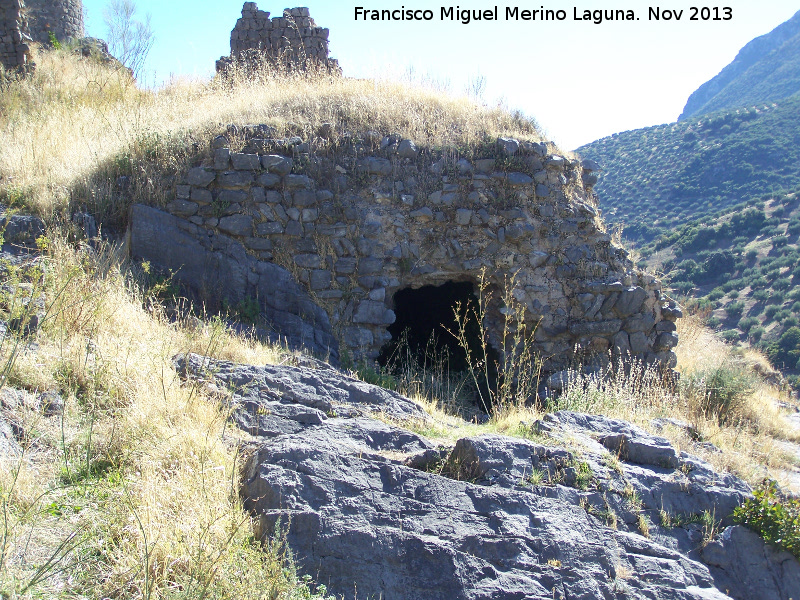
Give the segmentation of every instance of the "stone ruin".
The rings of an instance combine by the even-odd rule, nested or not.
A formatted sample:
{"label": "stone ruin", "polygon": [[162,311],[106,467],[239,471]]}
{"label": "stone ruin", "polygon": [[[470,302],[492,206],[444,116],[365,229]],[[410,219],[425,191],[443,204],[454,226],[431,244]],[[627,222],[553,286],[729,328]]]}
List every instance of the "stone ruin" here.
{"label": "stone ruin", "polygon": [[[595,163],[560,156],[552,145],[501,138],[473,157],[417,147],[412,140],[370,132],[359,137],[338,136],[330,125],[321,126],[318,137],[277,139],[268,126],[235,128],[213,140],[210,157],[186,173],[165,211],[143,206],[133,207],[130,232],[131,254],[173,271],[177,280],[204,292],[207,300],[226,298],[229,306],[256,297],[275,334],[292,346],[302,346],[335,361],[343,352],[356,359],[375,360],[397,332],[398,314],[411,329],[431,311],[433,303],[466,301],[475,294],[483,272],[493,299],[484,319],[493,349],[502,355],[502,331],[510,310],[500,299],[507,287],[527,326],[548,374],[575,365],[607,365],[615,356],[674,368],[678,306],[663,294],[659,280],[635,267],[623,249],[613,243],[599,216],[592,187],[597,180]],[[462,296],[436,298],[459,286]]]}
{"label": "stone ruin", "polygon": [[303,68],[310,65],[321,66],[331,73],[340,73],[337,60],[328,58],[329,51],[328,46],[329,29],[317,27],[307,8],[303,7],[284,9],[283,16],[270,19],[270,12],[259,10],[255,2],[244,2],[241,16],[231,33],[230,47],[231,51],[230,56],[220,58],[216,64],[216,72],[223,73],[237,63],[246,66],[256,66],[264,62],[285,68]]}
{"label": "stone ruin", "polygon": [[0,63],[5,71],[23,73],[33,67],[30,49],[31,40],[29,27],[22,0],[0,0]]}
{"label": "stone ruin", "polygon": [[33,41],[45,45],[50,43],[51,34],[60,42],[65,42],[69,40],[84,37],[84,27],[83,8],[81,0],[25,0],[30,28],[30,34]]}
{"label": "stone ruin", "polygon": [[82,37],[84,29],[83,10],[81,0],[0,0],[0,63],[7,72],[24,73],[35,68],[30,51],[32,41],[47,46],[51,41],[51,34],[58,42],[65,42],[71,39]]}

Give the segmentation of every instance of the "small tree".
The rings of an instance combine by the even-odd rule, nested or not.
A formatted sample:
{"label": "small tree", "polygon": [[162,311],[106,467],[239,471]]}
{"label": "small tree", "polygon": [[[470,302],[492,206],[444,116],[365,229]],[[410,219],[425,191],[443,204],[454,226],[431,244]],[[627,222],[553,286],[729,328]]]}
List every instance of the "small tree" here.
{"label": "small tree", "polygon": [[150,13],[146,14],[142,22],[136,18],[136,3],[132,0],[110,0],[103,12],[104,21],[108,32],[108,41],[111,53],[133,72],[134,77],[138,78],[141,73],[148,55],[153,45],[155,38],[150,22]]}

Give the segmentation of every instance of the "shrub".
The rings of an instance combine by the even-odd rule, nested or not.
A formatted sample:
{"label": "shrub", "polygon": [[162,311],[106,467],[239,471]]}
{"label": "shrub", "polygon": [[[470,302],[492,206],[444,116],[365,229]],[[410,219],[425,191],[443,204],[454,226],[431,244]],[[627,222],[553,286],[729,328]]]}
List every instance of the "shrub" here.
{"label": "shrub", "polygon": [[772,305],[767,307],[766,307],[763,314],[768,321],[774,320],[773,319],[775,315],[779,310],[778,306]]}
{"label": "shrub", "polygon": [[754,249],[750,249],[746,251],[745,255],[745,259],[749,262],[753,262],[756,258],[758,254],[757,250]]}
{"label": "shrub", "polygon": [[728,316],[728,317],[733,318],[741,316],[744,308],[744,302],[739,301],[729,303],[724,309]]}
{"label": "shrub", "polygon": [[778,340],[770,345],[768,352],[770,359],[777,364],[783,364],[789,366],[795,366],[800,358],[800,327],[795,325],[787,329],[783,332]]}
{"label": "shrub", "polygon": [[680,282],[673,283],[671,287],[676,291],[682,294],[689,294],[693,290],[695,286],[692,282],[684,281],[678,281]]}
{"label": "shrub", "polygon": [[748,396],[753,392],[756,382],[754,376],[745,369],[740,363],[729,362],[722,365],[703,371],[691,373],[685,378],[684,391],[697,402],[698,407],[705,417],[715,419],[722,424],[729,424],[741,421],[744,416],[744,410]]}
{"label": "shrub", "polygon": [[724,283],[721,287],[723,291],[727,293],[735,289],[737,290],[745,287],[745,282],[741,279],[736,279],[734,280],[729,280]]}
{"label": "shrub", "polygon": [[738,331],[733,329],[728,330],[724,331],[720,334],[724,340],[729,343],[734,343],[740,340],[740,335]]}
{"label": "shrub", "polygon": [[788,289],[791,285],[790,278],[782,277],[775,280],[773,284],[773,287],[778,290],[784,290]]}
{"label": "shrub", "polygon": [[745,500],[742,505],[734,510],[733,519],[737,522],[746,526],[756,532],[767,542],[800,558],[800,502],[781,493],[775,481],[765,480],[760,487],[753,492],[754,498]]}
{"label": "shrub", "polygon": [[766,330],[763,326],[758,325],[751,328],[748,333],[749,337],[754,341],[758,342],[763,336]]}
{"label": "shrub", "polygon": [[709,327],[713,328],[717,328],[721,325],[721,321],[717,316],[712,316],[708,318],[706,322]]}
{"label": "shrub", "polygon": [[707,296],[708,299],[714,301],[721,299],[725,294],[723,290],[718,287],[712,290]]}
{"label": "shrub", "polygon": [[756,317],[745,317],[740,320],[738,324],[738,328],[746,333],[752,329],[756,325],[760,322]]}
{"label": "shrub", "polygon": [[762,302],[766,301],[769,297],[769,292],[764,289],[760,289],[753,292],[751,296],[754,300],[758,302]]}
{"label": "shrub", "polygon": [[785,299],[785,295],[783,291],[773,290],[770,296],[769,301],[770,304],[778,305],[782,305]]}

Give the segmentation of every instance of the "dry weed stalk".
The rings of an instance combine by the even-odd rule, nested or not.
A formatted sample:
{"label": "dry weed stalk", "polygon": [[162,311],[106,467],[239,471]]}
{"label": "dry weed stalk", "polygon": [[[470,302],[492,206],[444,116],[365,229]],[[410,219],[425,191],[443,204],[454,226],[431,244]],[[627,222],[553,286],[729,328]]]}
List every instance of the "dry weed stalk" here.
{"label": "dry weed stalk", "polygon": [[[534,351],[533,337],[536,327],[530,328],[525,318],[525,305],[515,298],[516,274],[505,277],[499,311],[502,316],[502,329],[498,340],[501,351],[498,359],[492,358],[496,353],[492,349],[487,322],[489,308],[495,301],[485,267],[481,272],[477,284],[477,306],[463,306],[458,302],[453,310],[457,326],[448,331],[456,340],[466,355],[468,370],[484,410],[498,418],[508,413],[523,410],[527,402],[535,398],[541,370],[541,361]],[[478,348],[473,348],[470,330],[473,325],[477,331]]]}

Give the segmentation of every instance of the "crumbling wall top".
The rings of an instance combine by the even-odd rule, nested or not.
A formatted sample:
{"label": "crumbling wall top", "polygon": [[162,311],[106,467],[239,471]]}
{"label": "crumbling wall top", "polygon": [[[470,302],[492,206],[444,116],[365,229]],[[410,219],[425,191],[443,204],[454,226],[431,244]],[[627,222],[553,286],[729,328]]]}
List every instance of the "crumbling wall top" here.
{"label": "crumbling wall top", "polygon": [[281,16],[270,18],[270,12],[259,10],[256,2],[244,2],[241,16],[231,33],[231,55],[217,60],[217,72],[223,72],[237,62],[252,66],[259,63],[268,63],[291,68],[303,68],[309,65],[322,66],[333,72],[339,72],[338,61],[329,58],[328,38],[330,30],[317,26],[306,7],[285,8]]}

